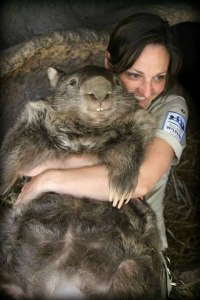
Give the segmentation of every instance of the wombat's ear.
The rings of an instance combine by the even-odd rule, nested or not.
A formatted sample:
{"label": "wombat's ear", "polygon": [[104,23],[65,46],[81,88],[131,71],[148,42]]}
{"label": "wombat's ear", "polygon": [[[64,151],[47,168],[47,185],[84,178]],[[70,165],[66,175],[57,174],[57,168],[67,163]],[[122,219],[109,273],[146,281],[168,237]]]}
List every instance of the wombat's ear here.
{"label": "wombat's ear", "polygon": [[60,77],[64,75],[66,75],[61,71],[54,69],[56,68],[51,67],[50,66],[47,70],[48,77],[50,82],[50,85],[54,88],[56,87]]}
{"label": "wombat's ear", "polygon": [[51,85],[54,89],[56,87],[60,76],[59,76],[58,72],[55,68],[51,67],[50,66],[47,70],[47,74]]}

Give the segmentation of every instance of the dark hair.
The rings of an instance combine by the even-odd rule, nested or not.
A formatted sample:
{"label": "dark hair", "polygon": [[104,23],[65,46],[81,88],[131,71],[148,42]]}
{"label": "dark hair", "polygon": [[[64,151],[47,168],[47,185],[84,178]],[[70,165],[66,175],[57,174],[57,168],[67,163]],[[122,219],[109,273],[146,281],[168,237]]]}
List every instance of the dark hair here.
{"label": "dark hair", "polygon": [[138,13],[128,17],[123,20],[116,26],[111,34],[107,50],[110,54],[110,57],[108,59],[108,63],[110,68],[114,73],[118,74],[130,68],[135,62],[145,47],[150,44],[156,44],[163,45],[167,50],[169,54],[170,59],[167,76],[165,90],[166,93],[174,84],[180,68],[181,64],[181,56],[173,38],[172,32],[168,22],[162,19],[158,16],[150,13]]}

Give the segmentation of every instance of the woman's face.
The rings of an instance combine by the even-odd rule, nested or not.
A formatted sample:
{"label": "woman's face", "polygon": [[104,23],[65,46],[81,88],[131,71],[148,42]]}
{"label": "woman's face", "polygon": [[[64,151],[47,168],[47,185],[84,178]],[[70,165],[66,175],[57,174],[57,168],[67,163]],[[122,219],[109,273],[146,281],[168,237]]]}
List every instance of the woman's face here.
{"label": "woman's face", "polygon": [[156,45],[153,44],[146,46],[132,67],[123,72],[118,75],[122,83],[129,92],[133,93],[135,98],[138,102],[141,107],[146,107],[164,90],[166,82],[166,77],[169,64],[169,55],[165,47],[161,45]]}

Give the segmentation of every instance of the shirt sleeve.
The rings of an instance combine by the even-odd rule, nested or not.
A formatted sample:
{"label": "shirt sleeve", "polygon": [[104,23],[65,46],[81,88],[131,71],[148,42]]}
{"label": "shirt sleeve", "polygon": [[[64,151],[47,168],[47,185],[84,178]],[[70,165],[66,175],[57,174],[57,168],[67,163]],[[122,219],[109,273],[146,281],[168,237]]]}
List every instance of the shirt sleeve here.
{"label": "shirt sleeve", "polygon": [[[174,159],[172,163],[174,165],[178,164],[182,153],[186,145],[186,128],[188,117],[188,109],[184,98],[179,96],[174,95],[170,95],[163,98],[164,99],[161,104],[157,111],[154,112],[156,117],[158,122],[158,126],[156,131],[155,136],[160,138],[167,142],[173,148],[175,155]],[[153,110],[152,113],[154,114]]]}

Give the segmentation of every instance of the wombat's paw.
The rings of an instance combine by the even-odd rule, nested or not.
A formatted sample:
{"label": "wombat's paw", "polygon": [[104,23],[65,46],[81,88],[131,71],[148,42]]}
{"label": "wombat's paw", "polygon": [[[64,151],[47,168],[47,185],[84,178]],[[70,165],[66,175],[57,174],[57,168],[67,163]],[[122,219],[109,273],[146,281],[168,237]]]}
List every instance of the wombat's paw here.
{"label": "wombat's paw", "polygon": [[139,168],[134,168],[133,169],[132,164],[130,168],[115,168],[115,170],[111,171],[109,175],[110,180],[109,185],[110,193],[109,198],[110,202],[113,202],[113,206],[116,207],[116,206],[120,209],[124,202],[128,203],[130,199],[132,199],[138,179]]}
{"label": "wombat's paw", "polygon": [[133,196],[132,197],[132,192],[128,193],[125,193],[120,195],[117,191],[111,190],[110,189],[110,193],[109,198],[110,202],[113,202],[113,206],[116,207],[116,206],[120,209],[124,203],[128,203],[131,199]]}

